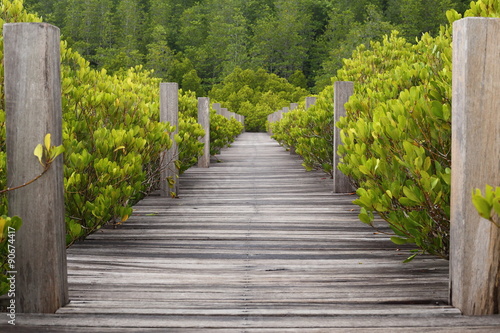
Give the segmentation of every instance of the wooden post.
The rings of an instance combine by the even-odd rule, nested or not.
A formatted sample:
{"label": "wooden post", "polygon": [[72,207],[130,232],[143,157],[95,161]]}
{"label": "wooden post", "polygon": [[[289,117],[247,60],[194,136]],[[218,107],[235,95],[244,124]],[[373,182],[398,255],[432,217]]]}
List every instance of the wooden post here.
{"label": "wooden post", "polygon": [[198,163],[198,167],[203,168],[208,168],[210,164],[210,129],[209,106],[209,98],[205,97],[199,97],[198,100],[198,121],[201,125],[205,131],[205,135],[202,139],[204,146],[203,155],[199,156]]}
{"label": "wooden post", "polygon": [[212,107],[216,112],[216,114],[220,115],[222,114],[221,109],[221,104],[219,103],[214,103],[213,102]]}
{"label": "wooden post", "polygon": [[340,118],[346,115],[345,105],[354,92],[354,86],[353,82],[345,81],[339,81],[334,83],[334,127],[333,168],[334,166],[333,175],[333,189],[334,193],[345,193],[352,192],[353,190],[352,186],[347,176],[344,175],[337,167],[340,161],[340,157],[338,154],[338,146],[342,144],[340,136],[340,130],[336,125]]}
{"label": "wooden post", "polygon": [[[174,138],[174,137],[178,132],[178,83],[160,83],[160,122],[169,122],[171,126],[175,126],[175,129],[170,136],[173,141],[172,147],[163,153],[162,160],[162,166],[160,188],[161,196],[170,198],[171,197],[177,197],[179,190],[179,184],[178,180],[179,172],[174,162],[178,159],[178,145]],[[175,181],[172,186],[168,179]]]}
{"label": "wooden post", "polygon": [[305,109],[307,110],[308,109],[316,103],[317,97],[306,97]]}
{"label": "wooden post", "polygon": [[[290,110],[292,111],[298,108],[298,103],[291,103],[290,106]],[[291,147],[293,146],[289,147],[290,156],[291,155],[297,155],[295,149],[295,147]]]}
{"label": "wooden post", "polygon": [[466,315],[479,315],[498,314],[500,309],[500,228],[479,216],[471,201],[471,194],[475,188],[484,189],[485,185],[500,186],[500,180],[500,65],[497,58],[500,53],[500,19],[486,18],[466,18],[453,23],[453,58],[452,168],[451,193],[450,296],[452,305],[458,308]]}
{"label": "wooden post", "polygon": [[[51,145],[58,146],[62,144],[62,118],[60,64],[60,32],[58,28],[48,24],[37,23],[4,24],[4,52],[7,155],[7,187],[14,187],[25,183],[40,175],[43,169],[34,153],[35,146],[44,142],[45,134],[51,133]],[[9,215],[22,217],[23,225],[15,236],[15,275],[15,312],[26,313],[53,313],[68,302],[64,192],[63,157],[59,156],[54,161],[46,173],[39,179],[25,187],[8,192]]]}
{"label": "wooden post", "polygon": [[230,119],[229,114],[229,112],[227,108],[221,108],[221,115],[223,115],[226,119]]}

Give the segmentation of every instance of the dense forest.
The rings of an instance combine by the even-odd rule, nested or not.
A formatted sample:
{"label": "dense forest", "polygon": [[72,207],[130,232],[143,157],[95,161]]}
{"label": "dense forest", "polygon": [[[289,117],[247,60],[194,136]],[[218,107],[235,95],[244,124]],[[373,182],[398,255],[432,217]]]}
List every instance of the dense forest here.
{"label": "dense forest", "polygon": [[153,69],[156,76],[166,81],[178,82],[182,88],[203,95],[237,68],[256,70],[260,68],[284,78],[296,86],[318,92],[331,83],[330,79],[341,66],[343,58],[349,58],[356,46],[378,40],[395,29],[409,41],[413,41],[424,32],[436,32],[440,25],[446,22],[445,11],[452,8],[462,13],[468,5],[469,0],[186,0],[25,0],[25,6],[29,11],[38,13],[45,21],[60,27],[64,39],[96,68],[105,68],[111,73],[141,64],[147,69]]}

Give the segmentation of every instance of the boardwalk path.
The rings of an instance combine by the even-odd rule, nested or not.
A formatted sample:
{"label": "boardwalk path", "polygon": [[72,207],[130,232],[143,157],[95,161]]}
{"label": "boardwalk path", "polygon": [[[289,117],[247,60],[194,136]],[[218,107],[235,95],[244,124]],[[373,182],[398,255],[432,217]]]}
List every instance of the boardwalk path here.
{"label": "boardwalk path", "polygon": [[499,316],[473,319],[461,317],[457,310],[447,306],[448,262],[428,257],[418,259],[408,264],[401,263],[409,251],[400,251],[383,235],[378,235],[357,220],[357,208],[350,204],[354,196],[331,194],[330,183],[321,173],[305,173],[298,157],[291,156],[265,134],[246,133],[220,155],[221,163],[213,163],[209,169],[190,169],[181,179],[181,198],[174,201],[152,196],[137,204],[134,216],[119,228],[103,230],[68,251],[70,295],[71,303],[52,316],[19,315],[18,323],[24,325],[26,331],[79,332],[169,332],[178,330],[202,333],[210,328],[238,332],[262,331],[333,332],[422,332],[469,331],[464,328],[480,327],[487,332],[500,330]]}

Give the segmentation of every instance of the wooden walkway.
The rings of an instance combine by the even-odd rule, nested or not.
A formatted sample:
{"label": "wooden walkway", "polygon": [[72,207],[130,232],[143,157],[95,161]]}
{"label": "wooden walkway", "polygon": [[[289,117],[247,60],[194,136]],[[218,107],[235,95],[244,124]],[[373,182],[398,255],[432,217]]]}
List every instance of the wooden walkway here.
{"label": "wooden walkway", "polygon": [[331,194],[331,181],[322,174],[303,170],[299,157],[290,155],[266,134],[245,133],[218,157],[223,163],[213,163],[209,169],[191,169],[182,176],[180,198],[173,201],[151,195],[136,206],[135,214],[119,228],[102,230],[68,250],[69,282],[71,303],[53,315],[18,314],[16,328],[0,325],[0,332],[204,332],[209,330],[228,332],[500,332],[500,316],[480,317],[464,317],[455,309],[447,305],[448,291],[448,262],[430,257],[419,258],[408,264],[401,263],[409,254],[408,250],[400,250],[384,235],[374,234],[374,230],[358,221],[357,208],[351,204],[354,196]]}

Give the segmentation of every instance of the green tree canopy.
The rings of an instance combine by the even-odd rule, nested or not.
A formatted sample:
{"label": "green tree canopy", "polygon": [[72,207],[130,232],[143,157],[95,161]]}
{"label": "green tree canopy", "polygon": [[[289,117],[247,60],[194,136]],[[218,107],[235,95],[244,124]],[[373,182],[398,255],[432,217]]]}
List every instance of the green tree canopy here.
{"label": "green tree canopy", "polygon": [[222,106],[230,110],[246,117],[246,129],[249,131],[264,131],[266,119],[267,115],[302,99],[309,93],[305,90],[290,83],[285,79],[261,69],[256,70],[236,68],[233,73],[227,76],[221,83],[214,86],[209,95],[213,101],[220,102]]}

